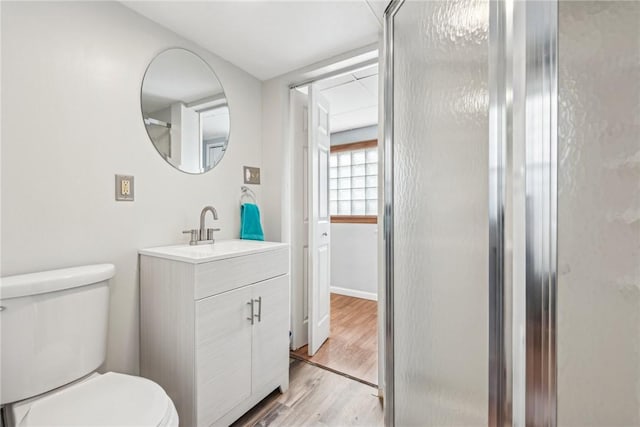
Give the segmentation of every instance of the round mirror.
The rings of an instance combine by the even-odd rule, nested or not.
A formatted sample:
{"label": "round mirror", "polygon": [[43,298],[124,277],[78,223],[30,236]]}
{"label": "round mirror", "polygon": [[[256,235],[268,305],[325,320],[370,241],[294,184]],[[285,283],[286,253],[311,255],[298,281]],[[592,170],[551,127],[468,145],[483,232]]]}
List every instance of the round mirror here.
{"label": "round mirror", "polygon": [[174,167],[184,172],[194,174],[203,173],[213,168],[223,157],[228,143],[230,128],[229,109],[224,91],[218,78],[206,62],[194,53],[182,48],[173,48],[162,52],[149,64],[143,79],[141,94],[141,104],[143,119],[148,135],[160,155]]}

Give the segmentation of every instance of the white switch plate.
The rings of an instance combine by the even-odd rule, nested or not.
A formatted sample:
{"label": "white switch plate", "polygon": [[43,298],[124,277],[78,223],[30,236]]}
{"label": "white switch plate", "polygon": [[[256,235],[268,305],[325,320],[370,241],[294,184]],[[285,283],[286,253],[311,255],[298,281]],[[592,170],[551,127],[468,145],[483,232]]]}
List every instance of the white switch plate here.
{"label": "white switch plate", "polygon": [[134,177],[127,175],[115,175],[115,183],[116,201],[134,201]]}

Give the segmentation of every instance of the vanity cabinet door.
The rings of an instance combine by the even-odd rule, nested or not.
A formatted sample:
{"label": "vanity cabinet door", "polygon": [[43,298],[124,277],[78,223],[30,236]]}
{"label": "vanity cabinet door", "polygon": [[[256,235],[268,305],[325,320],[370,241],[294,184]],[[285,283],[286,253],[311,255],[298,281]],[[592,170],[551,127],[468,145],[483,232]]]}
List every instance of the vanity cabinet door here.
{"label": "vanity cabinet door", "polygon": [[253,298],[257,308],[255,313],[261,315],[256,320],[253,328],[252,373],[253,380],[252,385],[253,392],[258,392],[262,387],[275,380],[288,370],[289,337],[289,276],[285,275],[253,285]]}
{"label": "vanity cabinet door", "polygon": [[250,320],[250,301],[252,297],[252,287],[246,287],[196,301],[195,337],[196,345],[196,369],[195,373],[197,402],[197,426],[208,426],[251,395],[251,368],[252,326]]}

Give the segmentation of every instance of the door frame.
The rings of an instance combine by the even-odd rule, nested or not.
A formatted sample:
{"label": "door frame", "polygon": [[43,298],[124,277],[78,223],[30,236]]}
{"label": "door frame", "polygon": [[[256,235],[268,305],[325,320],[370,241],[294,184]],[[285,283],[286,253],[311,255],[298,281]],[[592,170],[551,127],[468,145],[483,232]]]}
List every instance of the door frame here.
{"label": "door frame", "polygon": [[[352,53],[342,56],[338,60],[330,62],[306,72],[298,79],[289,84],[289,121],[286,127],[287,131],[287,146],[285,155],[288,159],[288,164],[292,165],[294,161],[294,139],[292,102],[291,91],[311,84],[318,81],[351,73],[355,71],[375,64],[379,65],[379,102],[378,141],[383,141],[382,128],[382,106],[383,98],[381,90],[384,86],[383,81],[382,63],[383,59],[380,53],[380,45],[376,44],[357,50]],[[385,260],[382,234],[384,211],[383,203],[378,203],[378,299],[377,303],[378,319],[378,396],[383,397],[384,393],[385,363],[384,353],[386,337],[384,331],[385,296],[383,292],[385,288],[384,273]],[[383,201],[384,182],[382,178],[384,144],[378,143],[379,161],[379,181],[378,194],[379,200]],[[291,219],[299,209],[295,204],[294,197],[290,196],[285,210],[287,215],[284,223],[291,227],[292,223]],[[298,279],[291,268],[291,281],[292,293]],[[292,321],[291,325],[292,343],[295,336],[293,317],[293,300],[292,303]],[[292,181],[298,178],[293,175],[293,166],[287,178]],[[297,243],[291,237],[290,242],[292,250]],[[290,232],[288,236],[293,236]]]}
{"label": "door frame", "polygon": [[[308,173],[308,142],[309,134],[308,111],[308,96],[301,93],[296,93],[296,89],[289,89],[289,128],[288,132],[289,150],[289,166],[290,185],[289,208],[290,212],[288,216],[290,230],[289,234],[291,269],[290,309],[291,313],[290,322],[290,349],[296,350],[308,343],[308,323],[305,323],[305,313],[308,321],[309,307],[301,302],[308,298],[308,283],[304,283],[309,274],[308,256],[305,252],[305,246],[308,251],[310,232],[308,224],[310,220],[309,204],[305,203],[300,210],[302,201],[309,198],[307,177]],[[299,122],[303,126],[299,129],[295,129]],[[304,146],[298,144],[304,139]],[[302,198],[297,197],[300,191],[302,194]],[[295,116],[302,113],[301,117]],[[300,106],[302,111],[297,110]]]}

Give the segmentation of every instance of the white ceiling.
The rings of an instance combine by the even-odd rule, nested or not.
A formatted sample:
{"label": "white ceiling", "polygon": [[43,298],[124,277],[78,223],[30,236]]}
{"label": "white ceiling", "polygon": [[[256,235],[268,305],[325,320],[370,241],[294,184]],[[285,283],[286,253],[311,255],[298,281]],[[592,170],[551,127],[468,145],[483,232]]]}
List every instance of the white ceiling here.
{"label": "white ceiling", "polygon": [[378,124],[378,65],[374,66],[349,74],[319,82],[318,84],[322,94],[329,100],[330,115],[330,129],[331,133]]}
{"label": "white ceiling", "polygon": [[[364,69],[348,74],[320,81],[316,83],[329,104],[330,118],[330,132],[333,133],[370,126],[378,124],[378,66],[374,65]],[[308,86],[297,87],[300,92],[308,94]]]}
{"label": "white ceiling", "polygon": [[122,1],[124,5],[227,60],[261,80],[266,80],[348,51],[377,42],[382,29],[381,22],[382,12],[388,2],[384,0],[355,0],[277,1],[269,0],[247,1]]}

